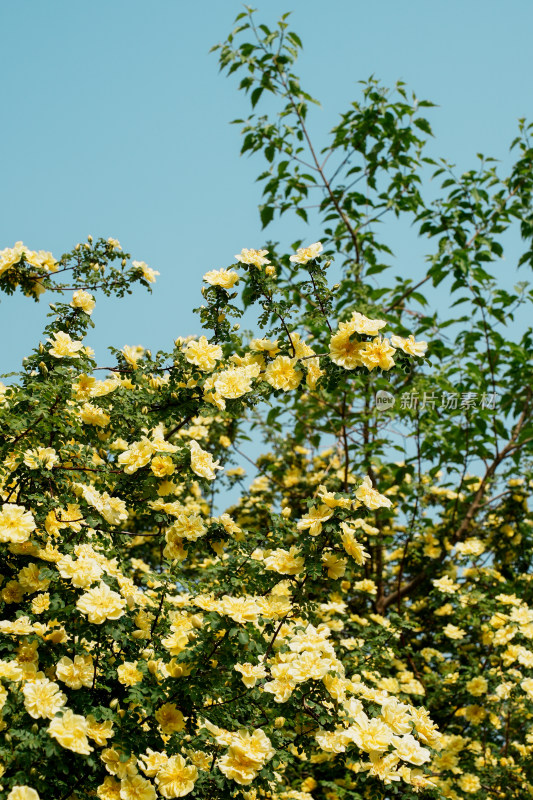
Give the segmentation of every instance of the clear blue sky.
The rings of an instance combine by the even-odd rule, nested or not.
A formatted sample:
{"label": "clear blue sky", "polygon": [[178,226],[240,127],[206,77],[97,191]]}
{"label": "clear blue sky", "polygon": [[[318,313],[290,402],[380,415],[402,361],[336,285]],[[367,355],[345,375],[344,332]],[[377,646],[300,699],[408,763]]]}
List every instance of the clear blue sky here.
{"label": "clear blue sky", "polygon": [[[201,276],[208,269],[226,266],[242,247],[259,247],[266,237],[287,244],[299,236],[315,242],[315,232],[301,225],[278,225],[262,235],[256,210],[260,192],[254,180],[262,164],[258,159],[239,158],[239,130],[228,121],[247,114],[247,103],[236,89],[236,82],[218,74],[216,56],[207,54],[211,46],[225,37],[242,5],[236,0],[93,0],[89,2],[21,0],[0,3],[0,80],[2,104],[0,179],[0,249],[22,239],[31,249],[47,249],[58,255],[90,234],[116,237],[134,256],[162,273],[151,297],[142,290],[120,302],[101,302],[93,316],[98,327],[90,339],[100,362],[106,364],[105,345],[143,344],[154,349],[170,347],[173,338],[200,330],[191,309],[200,303]],[[389,85],[401,77],[420,96],[440,104],[430,117],[437,137],[431,151],[467,169],[478,151],[506,160],[519,116],[533,117],[533,4],[528,0],[379,0],[259,0],[259,16],[273,23],[283,11],[293,10],[292,25],[305,42],[299,70],[305,87],[322,101],[322,108],[312,112],[311,126],[321,138],[357,92],[356,82],[373,74]],[[48,307],[46,294],[38,306],[24,297],[5,298],[0,305],[0,330],[3,346],[1,372],[16,368],[24,354],[38,341]],[[407,274],[420,268],[403,256],[398,268]]]}

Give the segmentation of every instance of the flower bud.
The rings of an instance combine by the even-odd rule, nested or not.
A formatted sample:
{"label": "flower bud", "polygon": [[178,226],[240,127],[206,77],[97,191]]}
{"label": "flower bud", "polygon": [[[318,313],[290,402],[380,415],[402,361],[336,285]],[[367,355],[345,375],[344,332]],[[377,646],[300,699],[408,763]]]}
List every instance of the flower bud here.
{"label": "flower bud", "polygon": [[88,242],[92,243],[93,239],[92,235],[88,235]]}
{"label": "flower bud", "polygon": [[126,259],[122,259],[121,264],[124,268],[125,267],[127,263]]}
{"label": "flower bud", "polygon": [[285,724],[285,718],[280,716],[275,719],[274,724],[274,728],[278,729],[282,728]]}

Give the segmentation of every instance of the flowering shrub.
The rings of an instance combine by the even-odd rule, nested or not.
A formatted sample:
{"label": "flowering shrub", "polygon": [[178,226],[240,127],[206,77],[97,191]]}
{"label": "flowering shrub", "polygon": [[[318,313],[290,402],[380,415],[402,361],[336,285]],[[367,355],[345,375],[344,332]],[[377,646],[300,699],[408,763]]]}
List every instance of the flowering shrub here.
{"label": "flowering shrub", "polygon": [[[201,318],[213,335],[177,339],[172,352],[152,354],[136,346],[113,352],[117,360],[99,380],[92,352],[83,343],[96,299],[86,288],[74,288],[71,303],[55,302],[45,341],[27,358],[20,383],[3,387],[2,502],[0,533],[6,571],[0,593],[5,612],[0,627],[6,641],[0,666],[6,744],[3,753],[4,782],[10,797],[83,796],[134,798],[233,795],[283,783],[283,774],[304,747],[318,764],[342,751],[373,755],[366,767],[420,785],[439,734],[424,710],[371,688],[347,670],[333,632],[311,595],[313,586],[348,573],[360,574],[368,555],[356,535],[367,511],[392,506],[365,475],[356,491],[319,491],[299,520],[273,504],[267,527],[258,530],[230,513],[214,514],[213,499],[218,476],[238,477],[238,470],[227,470],[241,415],[261,400],[273,406],[298,393],[319,388],[339,370],[392,369],[395,349],[377,333],[387,324],[354,311],[331,338],[330,352],[317,352],[294,328],[295,319],[276,308],[278,266],[263,251],[243,250],[233,268],[206,273]],[[129,260],[117,241],[89,240],[39,274],[22,244],[0,256],[12,262],[2,277],[8,287],[32,283],[58,292],[66,287],[49,276],[69,271],[70,279],[86,286],[91,271],[98,276],[91,286],[109,293],[136,279],[145,284],[156,273]],[[240,313],[233,288],[243,277],[276,321],[249,344],[229,320]],[[329,292],[319,243],[297,251],[296,262],[320,277],[322,292]],[[353,347],[360,353],[355,364],[338,355]]]}
{"label": "flowering shrub", "polygon": [[[533,518],[526,499],[532,480],[531,330],[505,335],[514,308],[532,300],[526,283],[506,292],[488,271],[504,252],[498,238],[517,218],[527,245],[521,263],[531,263],[533,158],[525,122],[514,145],[521,153],[509,177],[501,181],[490,164],[456,179],[444,164],[446,194],[432,205],[421,197],[423,139],[431,128],[400,84],[395,97],[372,80],[333,132],[332,143],[320,161],[306,125],[309,97],[292,71],[300,43],[283,18],[273,32],[246,11],[220,50],[221,66],[246,73],[241,83],[255,107],[265,91],[285,103],[275,119],[251,116],[244,124],[243,151],[265,152],[263,224],[292,209],[306,220],[305,199],[311,187],[321,190],[320,240],[284,256],[274,247],[241,250],[232,265],[206,272],[198,315],[204,333],[177,338],[168,352],[152,353],[141,346],[112,347],[109,364],[97,365],[84,340],[99,293],[123,298],[136,282],[149,289],[159,273],[125,253],[116,239],[89,239],[57,260],[50,253],[30,251],[21,241],[0,253],[0,290],[57,294],[42,341],[25,360],[17,381],[1,387],[0,504],[1,600],[0,700],[4,740],[0,748],[1,800],[148,800],[189,796],[209,800],[349,800],[403,798],[526,798],[532,785],[533,627],[531,568]],[[401,273],[388,289],[374,284],[392,251],[375,233],[375,222],[390,213],[409,216],[435,245],[419,285]],[[450,279],[449,291],[469,314],[442,320],[418,288]],[[243,452],[252,429],[265,446],[257,459]],[[472,396],[490,390],[500,404],[475,407]],[[254,331],[242,333],[237,320],[257,310]],[[389,391],[393,408],[380,411],[374,398]],[[417,401],[393,404],[406,389]],[[251,480],[245,478],[244,460],[253,462]],[[242,33],[251,31],[254,42],[238,42]],[[438,405],[441,395],[462,401]],[[228,508],[227,489],[239,498]]]}

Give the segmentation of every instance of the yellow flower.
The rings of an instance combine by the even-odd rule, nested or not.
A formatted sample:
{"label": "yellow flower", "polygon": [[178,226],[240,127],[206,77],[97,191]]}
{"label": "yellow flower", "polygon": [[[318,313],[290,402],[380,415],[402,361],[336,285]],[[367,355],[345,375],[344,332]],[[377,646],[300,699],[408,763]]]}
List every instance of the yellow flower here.
{"label": "yellow flower", "polygon": [[0,542],[22,543],[27,541],[36,527],[35,521],[31,512],[27,511],[24,507],[14,504],[7,503],[2,505],[2,509],[0,512]]}
{"label": "yellow flower", "polygon": [[150,283],[154,283],[156,279],[156,276],[160,275],[159,271],[154,270],[148,267],[146,263],[142,261],[133,261],[132,266],[138,269],[141,269],[143,276],[146,281]]}
{"label": "yellow flower", "polygon": [[261,353],[264,352],[271,356],[275,356],[279,351],[278,340],[272,341],[268,339],[262,338],[264,339],[252,339],[250,343],[250,350]]}
{"label": "yellow flower", "polygon": [[236,254],[234,257],[241,263],[255,266],[259,268],[270,263],[265,257],[269,252],[266,250],[259,250],[243,248],[240,254]]}
{"label": "yellow flower", "polygon": [[306,247],[298,249],[295,255],[291,256],[289,260],[294,263],[297,263],[303,265],[307,264],[309,261],[317,258],[323,249],[321,242],[317,242]]}
{"label": "yellow flower", "polygon": [[[382,704],[382,708],[381,715],[383,720],[391,729],[397,735],[403,735],[411,733],[412,726],[412,722],[409,716],[409,706],[399,702],[395,697],[388,697]],[[399,691],[397,683],[394,688]],[[380,688],[386,688],[380,685]]]}
{"label": "yellow flower", "polygon": [[107,776],[102,783],[97,788],[96,793],[100,800],[121,800],[120,795],[120,783],[110,776]]}
{"label": "yellow flower", "polygon": [[241,673],[244,685],[249,688],[255,686],[257,680],[266,677],[267,673],[265,668],[261,664],[255,665],[248,663],[241,664],[237,663],[234,667],[235,670]]}
{"label": "yellow flower", "polygon": [[14,248],[6,248],[0,252],[0,276],[9,269],[16,264],[19,263],[25,252],[25,248],[22,241],[15,242]]}
{"label": "yellow flower", "polygon": [[156,800],[156,794],[155,789],[151,782],[139,775],[129,776],[121,780],[120,789],[120,796],[121,800]]}
{"label": "yellow flower", "polygon": [[98,746],[103,746],[107,744],[107,739],[113,737],[115,732],[114,733],[112,722],[111,720],[106,720],[102,722],[98,722],[93,715],[88,715],[87,718],[88,727],[87,734],[91,739],[93,739]]}
{"label": "yellow flower", "polygon": [[133,662],[125,662],[117,668],[117,673],[119,682],[126,686],[133,686],[141,682],[143,678],[143,674],[137,667],[137,661]]}
{"label": "yellow flower", "polygon": [[488,681],[482,676],[477,676],[469,680],[466,684],[466,688],[469,693],[474,696],[480,696],[487,693],[488,687]]}
{"label": "yellow flower", "polygon": [[278,703],[286,702],[290,697],[297,684],[290,670],[290,663],[274,664],[271,670],[273,680],[266,683],[263,687],[265,691],[274,695],[274,701]]}
{"label": "yellow flower", "polygon": [[374,341],[366,343],[360,353],[360,359],[370,372],[376,367],[389,371],[395,364],[393,357],[396,351],[390,344],[388,339],[384,339],[377,337]]}
{"label": "yellow flower", "polygon": [[185,514],[179,514],[175,522],[168,531],[166,535],[168,541],[177,536],[179,539],[186,539],[190,541],[195,541],[206,534],[206,529],[201,518],[196,514],[187,515]]}
{"label": "yellow flower", "polygon": [[24,454],[23,461],[25,465],[31,469],[40,468],[51,470],[54,465],[58,460],[58,457],[55,449],[50,447],[44,448],[40,447],[32,450],[27,450]]}
{"label": "yellow flower", "polygon": [[447,594],[454,594],[460,589],[459,584],[455,583],[449,576],[446,575],[441,578],[432,580],[432,584],[440,591]]}
{"label": "yellow flower", "polygon": [[360,748],[366,752],[384,752],[393,741],[394,735],[392,731],[387,724],[378,718],[369,719],[362,711],[357,715],[356,724],[352,727],[351,738]]}
{"label": "yellow flower", "polygon": [[403,760],[418,766],[420,766],[431,758],[431,754],[429,750],[421,746],[412,734],[406,734],[400,737],[395,735],[393,743],[396,750],[396,754]]}
{"label": "yellow flower", "polygon": [[95,624],[101,624],[109,619],[115,620],[123,616],[126,603],[124,599],[116,592],[112,591],[106,583],[102,582],[82,595],[77,601],[76,606],[81,613],[87,615],[88,621]]}
{"label": "yellow flower", "polygon": [[56,677],[72,689],[79,689],[83,686],[90,688],[92,685],[94,677],[94,666],[92,656],[88,655],[75,655],[73,660],[64,655],[58,662],[56,666]]}
{"label": "yellow flower", "polygon": [[139,441],[134,443],[126,450],[117,457],[117,462],[124,467],[125,474],[132,474],[142,467],[146,466],[152,457],[156,449],[153,443],[145,436]]}
{"label": "yellow flower", "polygon": [[345,574],[347,559],[338,557],[332,553],[322,553],[322,561],[327,569],[328,578],[337,579],[341,577]]}
{"label": "yellow flower", "polygon": [[354,531],[346,522],[341,522],[340,525],[343,532],[341,535],[343,545],[346,552],[353,557],[357,564],[363,565],[370,556],[361,543],[357,541],[354,535]]}
{"label": "yellow flower", "polygon": [[49,735],[56,739],[61,746],[74,752],[84,755],[89,755],[93,750],[88,741],[87,736],[88,723],[84,716],[76,715],[70,710],[66,710],[61,717],[54,717],[51,722],[48,728]]}
{"label": "yellow flower", "polygon": [[463,774],[458,780],[458,785],[461,790],[465,792],[473,793],[478,792],[481,788],[481,784],[478,776],[471,774]]}
{"label": "yellow flower", "polygon": [[187,362],[196,366],[203,371],[212,371],[216,366],[216,362],[222,358],[222,348],[218,345],[214,345],[210,344],[205,336],[201,336],[199,339],[188,342],[184,352]]}
{"label": "yellow flower", "polygon": [[25,785],[17,785],[13,786],[6,800],[40,800],[38,792],[34,789]]}
{"label": "yellow flower", "polygon": [[57,563],[57,568],[61,576],[66,579],[70,579],[74,587],[81,588],[85,588],[101,578],[103,567],[94,557],[84,557],[78,558],[75,562],[70,555],[64,555]]}
{"label": "yellow flower", "polygon": [[169,456],[155,456],[151,463],[151,470],[155,476],[161,478],[173,474],[175,470],[175,466],[172,460]]}
{"label": "yellow flower", "polygon": [[203,276],[203,280],[212,285],[220,286],[226,289],[232,288],[240,279],[240,277],[235,271],[226,269],[221,269],[219,270],[213,270],[209,271]]}
{"label": "yellow flower", "polygon": [[[29,264],[45,271],[46,272],[56,272],[58,265],[53,256],[52,253],[41,250],[37,252],[24,248],[21,242],[17,242],[14,249],[22,249],[25,260]],[[33,285],[33,292],[41,293],[46,290],[38,282]],[[39,277],[34,275],[30,275],[31,279]]]}
{"label": "yellow flower", "polygon": [[137,773],[136,762],[135,756],[131,756],[128,760],[123,760],[123,754],[119,749],[111,748],[105,748],[101,754],[101,760],[104,764],[108,772],[121,780]]}
{"label": "yellow flower", "polygon": [[209,772],[211,767],[212,758],[209,753],[205,753],[202,751],[189,751],[188,756],[192,763],[199,769],[204,771]]}
{"label": "yellow flower", "polygon": [[[319,485],[317,493],[319,498],[328,506],[332,509],[336,507],[345,508],[351,508],[352,504],[352,500],[348,497],[343,497],[336,499],[334,492],[329,492],[324,485]],[[358,521],[362,523],[362,520]],[[355,524],[355,520],[354,522],[351,524]]]}
{"label": "yellow flower", "polygon": [[161,727],[162,732],[165,734],[169,734],[174,732],[183,730],[184,726],[184,718],[182,713],[174,703],[165,703],[159,708],[155,714],[155,718]]}
{"label": "yellow flower", "polygon": [[333,515],[333,509],[322,503],[321,505],[313,508],[297,522],[297,530],[309,530],[309,534],[312,536],[316,536],[322,531],[322,523],[330,519]]}
{"label": "yellow flower", "polygon": [[466,634],[463,630],[457,627],[452,624],[447,624],[443,629],[443,633],[449,638],[453,640],[459,640],[464,638]]}
{"label": "yellow flower", "polygon": [[296,547],[292,545],[289,551],[282,549],[276,549],[266,558],[264,562],[267,570],[275,571],[281,574],[297,575],[302,571],[305,561],[303,557],[299,555],[301,551]]}
{"label": "yellow flower", "polygon": [[290,674],[297,683],[301,683],[310,679],[319,680],[323,679],[334,665],[330,658],[324,658],[319,652],[303,651],[294,661],[290,662]]}
{"label": "yellow flower", "polygon": [[90,293],[83,290],[79,290],[74,292],[70,305],[75,308],[81,308],[87,315],[91,315],[95,305],[95,299]]}
{"label": "yellow flower", "polygon": [[18,582],[26,594],[48,589],[50,583],[49,579],[39,577],[42,566],[35,562],[33,562],[20,570],[17,576]]}
{"label": "yellow flower", "polygon": [[137,362],[144,354],[144,348],[139,345],[133,346],[125,345],[122,349],[122,353],[126,361],[131,365],[133,369],[137,369]]}
{"label": "yellow flower", "polygon": [[347,332],[340,331],[332,335],[329,348],[331,360],[336,364],[346,369],[354,369],[362,365],[360,354],[365,345],[357,341],[351,341]]}
{"label": "yellow flower", "polygon": [[100,427],[106,427],[110,421],[110,416],[102,409],[89,403],[85,403],[82,407],[79,414],[80,418],[84,423]]}
{"label": "yellow flower", "polygon": [[305,341],[301,340],[299,333],[293,332],[291,335],[291,340],[295,353],[295,358],[303,360],[307,370],[306,379],[306,385],[311,389],[315,388],[320,378],[324,373],[320,366],[320,361],[318,357],[314,358],[315,352]]}
{"label": "yellow flower", "polygon": [[164,556],[168,559],[182,561],[187,557],[187,552],[184,547],[183,542],[178,536],[174,537],[168,531],[166,537],[167,543],[163,552]]}
{"label": "yellow flower", "polygon": [[48,350],[49,354],[57,358],[80,358],[80,353],[79,351],[83,349],[83,342],[72,340],[69,334],[62,331],[53,333],[55,340],[49,339],[48,340],[53,346]]}
{"label": "yellow flower", "polygon": [[213,480],[216,476],[215,469],[224,469],[219,465],[219,461],[215,461],[212,455],[206,451],[203,450],[197,442],[194,440],[190,442],[191,462],[191,468],[194,473],[200,477],[210,480]]}
{"label": "yellow flower", "polygon": [[42,613],[48,609],[50,604],[50,597],[49,593],[45,592],[36,596],[32,601],[31,607],[32,609],[32,613],[38,615]]}
{"label": "yellow flower", "polygon": [[428,346],[427,342],[423,341],[416,342],[414,336],[412,335],[405,339],[397,335],[392,335],[390,340],[391,344],[394,348],[400,349],[407,354],[420,357],[424,356]]}
{"label": "yellow flower", "polygon": [[35,719],[42,718],[47,718],[52,719],[55,715],[66,703],[66,695],[60,691],[59,685],[46,678],[43,678],[27,682],[23,687],[24,701],[24,705],[28,714]]}
{"label": "yellow flower", "polygon": [[228,595],[224,595],[219,603],[218,612],[228,616],[236,622],[240,624],[244,624],[248,622],[257,622],[260,610],[254,598],[249,596],[239,597],[233,597]]}
{"label": "yellow flower", "polygon": [[275,751],[263,730],[257,729],[251,734],[246,731],[240,731],[232,735],[228,753],[218,760],[217,764],[221,772],[228,778],[241,785],[250,784],[255,778],[262,767],[275,755]]}
{"label": "yellow flower", "polygon": [[277,356],[267,367],[264,374],[264,379],[275,389],[286,391],[296,389],[300,382],[303,376],[302,372],[293,368],[297,360],[284,356]]}
{"label": "yellow flower", "polygon": [[371,319],[356,311],[354,311],[348,324],[353,331],[362,334],[376,336],[381,328],[387,325],[386,321],[378,319]]}
{"label": "yellow flower", "polygon": [[154,751],[147,747],[147,754],[144,754],[139,757],[138,763],[142,771],[149,777],[155,777],[160,770],[168,761],[168,756],[163,752]]}
{"label": "yellow flower", "polygon": [[180,755],[175,755],[170,757],[164,766],[158,772],[155,780],[158,786],[158,792],[165,798],[173,798],[182,797],[190,793],[193,789],[198,776],[198,769],[193,765],[188,765],[184,758]]}
{"label": "yellow flower", "polygon": [[345,752],[346,747],[349,743],[350,739],[349,733],[344,730],[338,730],[332,731],[328,731],[320,730],[315,733],[315,739],[321,750],[327,753],[340,753]]}
{"label": "yellow flower", "polygon": [[381,494],[373,488],[369,477],[365,476],[361,484],[355,493],[355,498],[366,506],[369,510],[375,510],[382,507],[389,508],[393,505],[390,499]]}
{"label": "yellow flower", "polygon": [[251,391],[252,387],[252,379],[253,375],[244,367],[237,367],[224,370],[218,374],[214,384],[215,391],[222,397],[228,399],[236,399]]}

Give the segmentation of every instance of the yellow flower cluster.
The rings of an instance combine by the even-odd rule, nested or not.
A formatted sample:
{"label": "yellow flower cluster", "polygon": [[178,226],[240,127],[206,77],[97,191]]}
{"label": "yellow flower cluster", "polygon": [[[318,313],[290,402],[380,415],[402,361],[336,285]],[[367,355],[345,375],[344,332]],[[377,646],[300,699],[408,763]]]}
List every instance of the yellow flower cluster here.
{"label": "yellow flower cluster", "polygon": [[50,252],[40,251],[33,251],[24,246],[23,241],[17,241],[13,248],[6,248],[0,252],[0,277],[8,270],[20,262],[23,257],[28,264],[47,272],[55,272],[58,268],[58,264],[55,260]]}
{"label": "yellow flower cluster", "polygon": [[[359,312],[354,311],[349,321],[340,323],[337,331],[330,338],[330,355],[333,362],[349,370],[364,366],[370,371],[377,367],[388,372],[395,364],[394,357],[397,348],[401,349],[406,353],[416,356],[423,356],[427,348],[427,342],[415,342],[413,335],[407,339],[397,336],[393,336],[390,341],[381,337],[378,332],[388,323],[383,320],[369,318]],[[354,338],[355,334],[376,337],[371,341],[362,340]]]}

